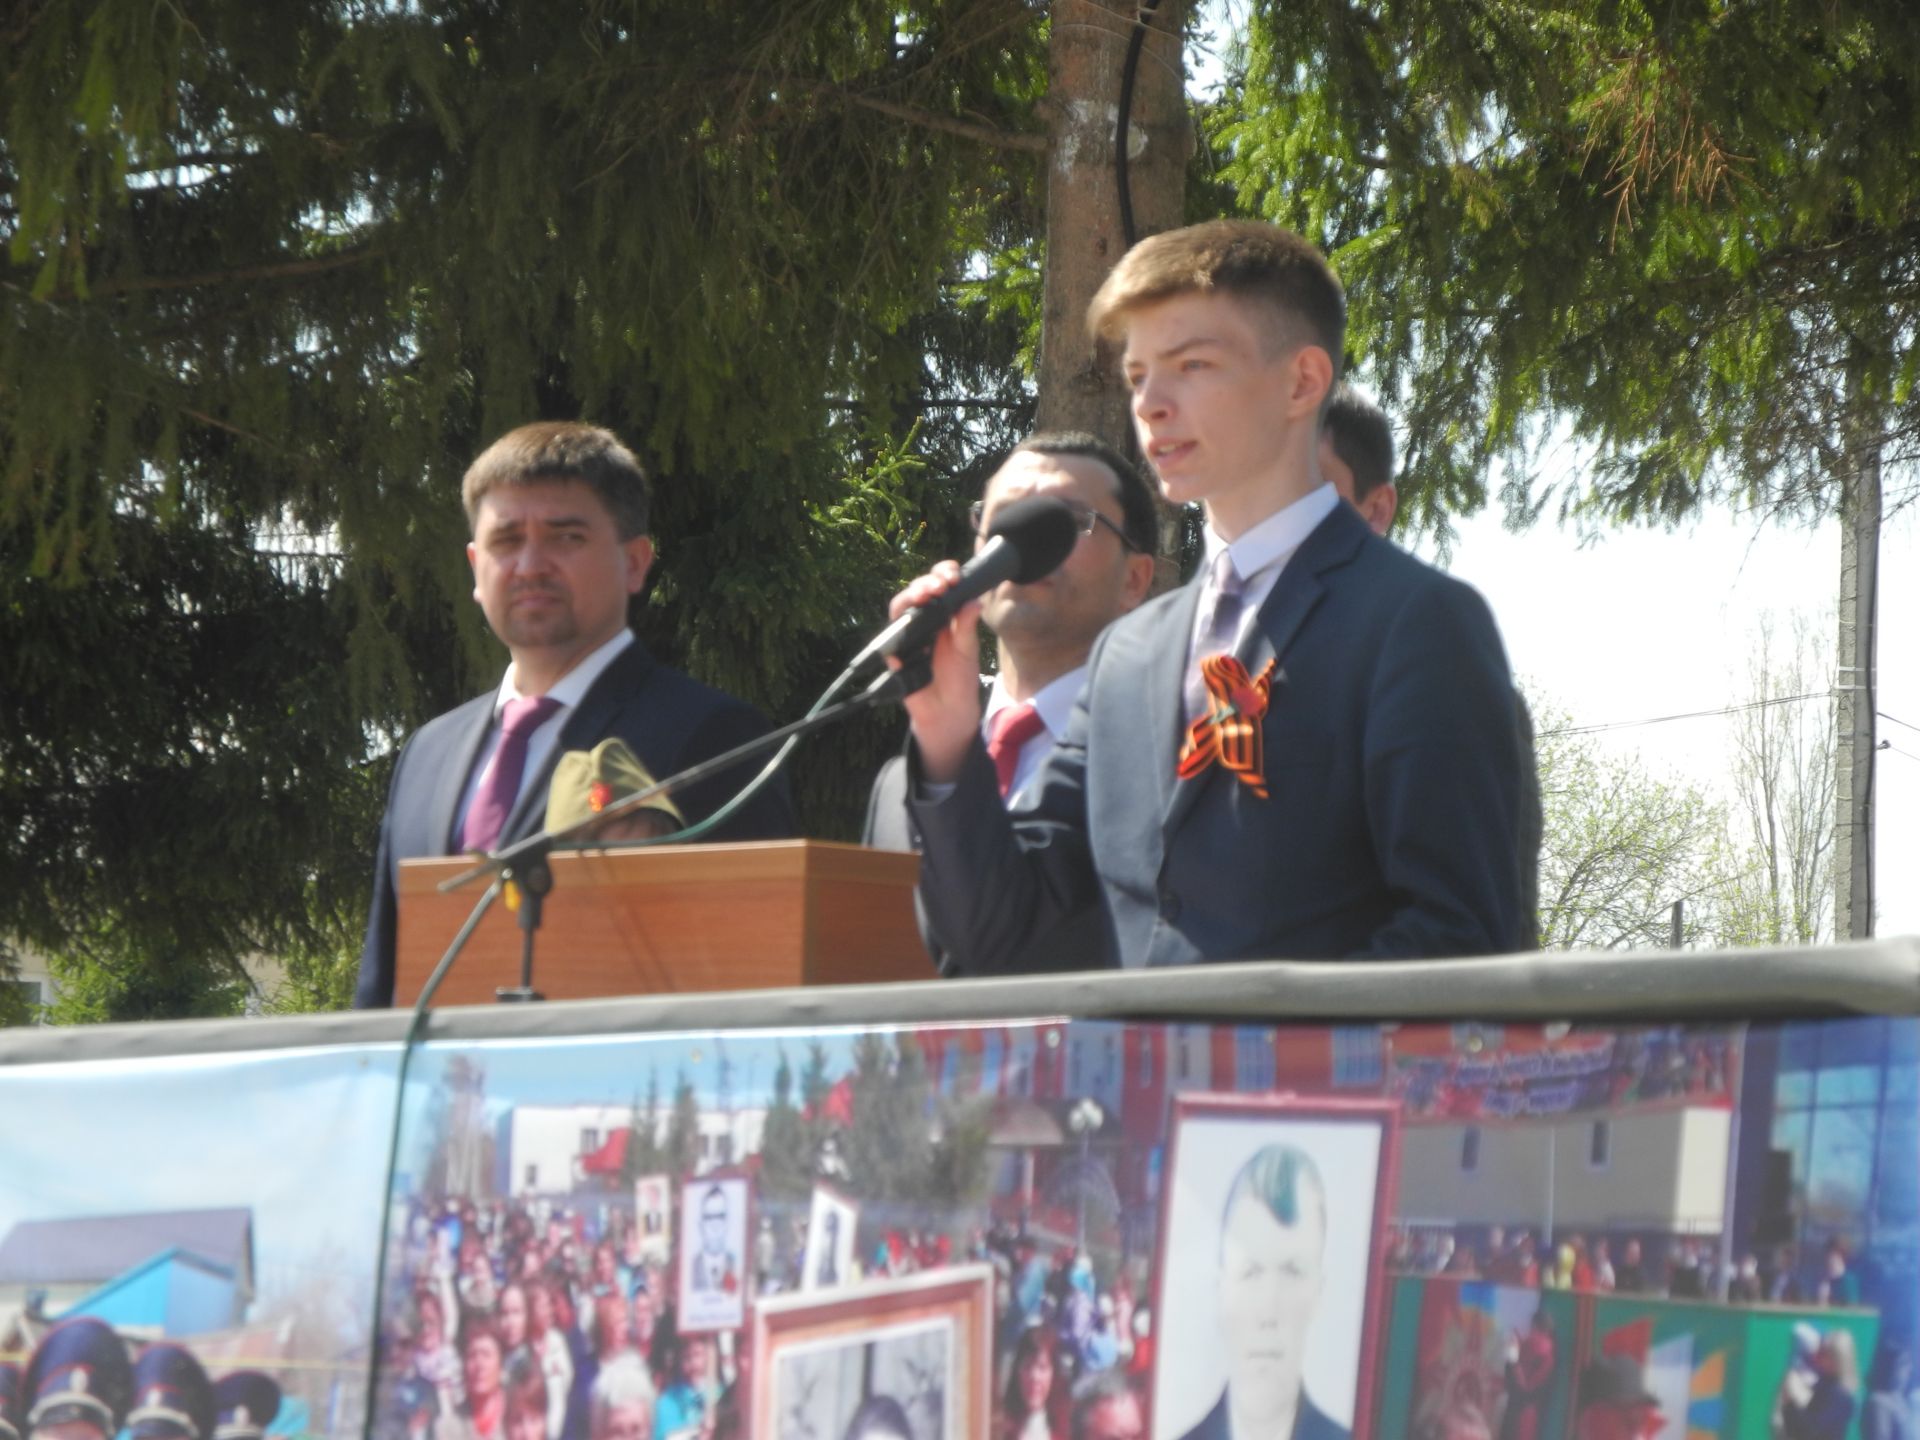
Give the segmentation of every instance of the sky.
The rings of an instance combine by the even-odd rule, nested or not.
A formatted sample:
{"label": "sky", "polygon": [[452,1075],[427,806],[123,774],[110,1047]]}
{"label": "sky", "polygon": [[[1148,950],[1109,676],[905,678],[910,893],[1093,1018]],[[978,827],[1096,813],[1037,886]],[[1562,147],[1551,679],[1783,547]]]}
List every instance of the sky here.
{"label": "sky", "polygon": [[0,1239],[21,1220],[244,1206],[253,1213],[258,1285],[264,1302],[332,1277],[364,1285],[371,1277],[393,1115],[393,1085],[398,1047],[323,1047],[293,1051],[169,1056],[0,1068]]}
{"label": "sky", "polygon": [[[1717,509],[1676,530],[1618,529],[1589,544],[1547,521],[1517,535],[1506,531],[1496,511],[1461,521],[1446,568],[1481,591],[1495,611],[1516,674],[1531,691],[1564,711],[1575,725],[1628,722],[1723,708],[1747,698],[1745,673],[1761,616],[1771,611],[1781,632],[1795,613],[1805,613],[1828,639],[1836,632],[1840,544],[1838,524],[1789,527]],[[1888,521],[1882,534],[1877,737],[1890,743],[1875,755],[1877,935],[1920,935],[1920,931],[1920,746],[1920,505]],[[1609,749],[1638,756],[1649,768],[1718,790],[1725,786],[1731,721],[1720,716],[1625,726],[1595,737]],[[1434,559],[1431,543],[1413,547]]]}

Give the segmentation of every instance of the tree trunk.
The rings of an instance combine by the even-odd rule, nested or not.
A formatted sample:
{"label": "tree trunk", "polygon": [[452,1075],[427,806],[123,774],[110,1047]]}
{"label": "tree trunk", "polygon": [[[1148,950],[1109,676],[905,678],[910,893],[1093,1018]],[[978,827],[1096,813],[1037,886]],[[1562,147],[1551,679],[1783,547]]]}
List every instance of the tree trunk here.
{"label": "tree trunk", "polygon": [[[1097,348],[1084,325],[1088,302],[1125,248],[1114,152],[1123,69],[1142,6],[1129,0],[1054,0],[1050,36],[1050,123],[1046,222],[1047,236],[1036,427],[1085,430],[1130,451],[1130,416],[1115,357]],[[1130,112],[1128,186],[1137,239],[1181,223],[1188,142],[1181,41],[1188,0],[1162,0],[1153,11],[1134,75]]]}

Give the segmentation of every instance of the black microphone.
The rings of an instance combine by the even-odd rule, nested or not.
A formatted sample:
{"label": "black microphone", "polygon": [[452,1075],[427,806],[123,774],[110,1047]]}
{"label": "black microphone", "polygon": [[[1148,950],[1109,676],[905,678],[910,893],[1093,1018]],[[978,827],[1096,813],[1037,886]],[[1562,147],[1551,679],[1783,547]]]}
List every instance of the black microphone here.
{"label": "black microphone", "polygon": [[945,593],[901,615],[867,645],[853,663],[860,664],[875,655],[897,656],[928,647],[963,605],[1007,580],[1026,585],[1049,575],[1064,562],[1080,538],[1079,520],[1063,501],[1049,496],[1034,496],[1008,504],[997,513],[984,546],[963,567],[955,585]]}

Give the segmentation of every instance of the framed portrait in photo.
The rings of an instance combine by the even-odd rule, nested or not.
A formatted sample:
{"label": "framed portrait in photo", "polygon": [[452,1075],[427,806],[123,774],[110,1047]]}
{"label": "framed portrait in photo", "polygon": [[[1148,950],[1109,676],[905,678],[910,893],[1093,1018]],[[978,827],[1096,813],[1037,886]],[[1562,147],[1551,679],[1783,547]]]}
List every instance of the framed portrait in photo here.
{"label": "framed portrait in photo", "polygon": [[968,1265],[923,1272],[913,1276],[765,1299],[755,1311],[751,1431],[757,1440],[894,1439],[903,1434],[915,1440],[969,1440],[989,1433],[992,1356],[992,1268],[986,1265]]}
{"label": "framed portrait in photo", "polygon": [[800,1289],[804,1291],[830,1289],[854,1282],[855,1235],[859,1211],[854,1202],[829,1185],[815,1185],[812,1195]]}
{"label": "framed portrait in photo", "polygon": [[638,1176],[635,1181],[635,1202],[634,1225],[638,1238],[637,1251],[642,1260],[664,1266],[671,1257],[673,1181],[669,1174]]}
{"label": "framed portrait in photo", "polygon": [[751,1193],[745,1176],[714,1174],[684,1182],[681,1191],[678,1278],[678,1329],[683,1333],[705,1333],[736,1329],[745,1323],[751,1259],[748,1251]]}
{"label": "framed portrait in photo", "polygon": [[1171,1117],[1154,1289],[1158,1302],[1150,1432],[1154,1440],[1223,1440],[1230,1434],[1289,1434],[1299,1440],[1340,1440],[1372,1434],[1374,1370],[1385,1327],[1384,1250],[1398,1155],[1398,1112],[1392,1102],[1224,1094],[1176,1096]]}

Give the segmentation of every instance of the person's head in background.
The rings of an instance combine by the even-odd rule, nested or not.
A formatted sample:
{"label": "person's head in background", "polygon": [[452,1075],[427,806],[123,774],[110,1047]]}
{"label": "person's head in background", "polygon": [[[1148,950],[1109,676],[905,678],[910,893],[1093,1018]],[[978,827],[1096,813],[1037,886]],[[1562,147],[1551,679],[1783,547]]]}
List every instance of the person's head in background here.
{"label": "person's head in background", "polygon": [[1336,388],[1326,408],[1321,431],[1319,462],[1322,475],[1333,484],[1342,498],[1359,512],[1376,534],[1385,536],[1397,512],[1398,498],[1394,478],[1395,450],[1391,429],[1382,409],[1344,382]]}

